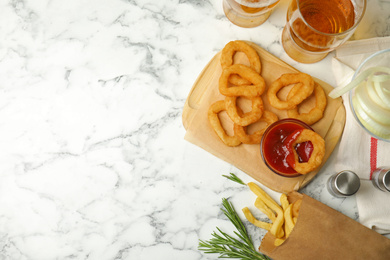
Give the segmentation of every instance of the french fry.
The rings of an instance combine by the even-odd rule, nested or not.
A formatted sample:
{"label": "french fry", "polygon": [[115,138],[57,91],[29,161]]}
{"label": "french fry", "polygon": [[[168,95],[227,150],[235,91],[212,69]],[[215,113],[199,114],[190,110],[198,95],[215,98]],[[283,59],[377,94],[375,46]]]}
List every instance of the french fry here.
{"label": "french fry", "polygon": [[265,229],[269,231],[271,229],[272,225],[273,224],[257,220],[253,215],[251,211],[250,211],[248,207],[246,207],[242,209],[242,210],[247,220],[254,225],[260,228],[261,228]]}
{"label": "french fry", "polygon": [[[263,198],[267,198],[275,207],[279,207],[280,208],[279,204],[278,204],[262,189],[259,186],[252,182],[251,182],[247,184],[248,186],[251,190],[254,193],[259,197]],[[268,206],[272,209],[269,205],[266,206]]]}
{"label": "french fry", "polygon": [[[275,213],[268,207],[266,205],[261,199],[261,198],[258,197],[255,202],[255,206],[265,214],[266,214],[269,219],[273,222],[275,222],[276,218]],[[281,227],[277,234],[277,237],[283,237],[285,232],[284,231]]]}
{"label": "french fry", "polygon": [[284,213],[285,225],[285,232],[286,238],[288,238],[291,232],[294,227],[294,222],[292,218],[292,212],[291,210],[293,205],[291,203],[287,208]]}
{"label": "french fry", "polygon": [[279,215],[278,215],[275,221],[272,226],[270,231],[276,238],[280,238],[283,237],[284,234],[283,227],[284,220],[283,213]]}
{"label": "french fry", "polygon": [[279,246],[284,243],[285,239],[283,238],[277,238],[276,240],[275,238],[274,244],[275,246]]}
{"label": "french fry", "polygon": [[282,195],[281,193],[280,200],[283,211],[287,211],[286,210],[290,203],[289,202],[287,198],[287,195],[283,193]]}
{"label": "french fry", "polygon": [[276,218],[272,225],[271,230],[270,229],[271,234],[278,238],[282,237],[281,236],[281,231],[284,222],[283,211],[281,207],[263,190],[257,185],[255,183],[251,182],[252,183],[248,183],[249,188],[264,202],[266,206],[267,206],[276,213]]}
{"label": "french fry", "polygon": [[255,207],[262,211],[273,223],[276,219],[275,213],[267,206],[266,205],[261,198],[258,197],[255,202]]}
{"label": "french fry", "polygon": [[251,211],[247,207],[243,208],[243,212],[248,221],[258,227],[268,230],[275,238],[274,245],[279,246],[284,243],[291,233],[296,223],[301,203],[302,200],[298,200],[294,203],[289,203],[288,199],[286,194],[281,194],[280,199],[280,205],[267,194],[264,190],[254,183],[251,182],[247,184],[250,189],[257,197],[255,201],[255,207],[264,213],[270,219],[272,223],[265,222],[257,220],[253,215]]}
{"label": "french fry", "polygon": [[291,232],[294,227],[295,223],[294,218],[293,220],[292,209],[294,204],[290,204],[289,202],[286,194],[282,194],[280,198],[281,204],[284,211],[285,228],[285,232],[286,238],[290,235]]}

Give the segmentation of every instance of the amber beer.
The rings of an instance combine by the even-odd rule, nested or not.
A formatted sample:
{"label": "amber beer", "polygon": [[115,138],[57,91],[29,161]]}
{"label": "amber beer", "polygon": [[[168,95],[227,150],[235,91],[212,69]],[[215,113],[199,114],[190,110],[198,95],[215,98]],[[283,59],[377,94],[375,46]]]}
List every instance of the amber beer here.
{"label": "amber beer", "polygon": [[319,31],[324,33],[328,33],[332,34],[344,32],[353,26],[355,17],[354,10],[354,6],[350,0],[304,0],[300,2],[300,10],[303,17],[310,26]]}
{"label": "amber beer", "polygon": [[[356,26],[362,15],[362,12],[356,11],[354,3],[350,0],[292,0],[287,12],[287,23],[283,31],[282,38],[282,43],[284,48],[288,55],[299,62],[308,63],[316,62],[322,59],[332,50],[347,40],[352,34]],[[365,0],[360,0],[360,2],[364,1],[363,9],[363,13],[365,8]]]}
{"label": "amber beer", "polygon": [[232,23],[241,27],[249,28],[259,26],[267,20],[270,15],[272,11],[276,6],[280,0],[223,0],[223,8],[226,16]]}

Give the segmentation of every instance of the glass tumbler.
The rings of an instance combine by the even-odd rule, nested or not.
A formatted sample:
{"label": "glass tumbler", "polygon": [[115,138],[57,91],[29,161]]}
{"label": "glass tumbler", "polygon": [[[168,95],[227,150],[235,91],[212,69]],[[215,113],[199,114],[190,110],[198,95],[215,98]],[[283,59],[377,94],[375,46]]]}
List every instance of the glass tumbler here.
{"label": "glass tumbler", "polygon": [[314,63],[319,61],[326,57],[328,53],[341,45],[351,37],[361,20],[365,12],[366,6],[366,0],[292,0],[287,11],[287,22],[282,33],[282,42],[285,52],[293,59],[302,63]]}
{"label": "glass tumbler", "polygon": [[226,16],[232,23],[240,27],[249,28],[258,26],[264,23],[268,19],[272,12],[272,11],[280,0],[223,0],[223,9]]}

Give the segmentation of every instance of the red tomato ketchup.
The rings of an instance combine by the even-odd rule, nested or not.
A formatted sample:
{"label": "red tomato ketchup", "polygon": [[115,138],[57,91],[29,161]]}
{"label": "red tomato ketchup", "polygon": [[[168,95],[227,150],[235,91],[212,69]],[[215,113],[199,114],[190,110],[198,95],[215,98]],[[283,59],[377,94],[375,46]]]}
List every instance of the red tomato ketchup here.
{"label": "red tomato ketchup", "polygon": [[313,147],[311,141],[298,144],[294,147],[292,147],[292,143],[304,128],[312,130],[309,126],[301,121],[294,119],[282,119],[271,125],[266,131],[263,136],[261,144],[261,155],[266,165],[273,171],[278,174],[284,176],[293,177],[301,175],[291,167],[295,162],[293,151],[292,149],[295,149],[299,158],[299,162],[306,162],[309,160]]}

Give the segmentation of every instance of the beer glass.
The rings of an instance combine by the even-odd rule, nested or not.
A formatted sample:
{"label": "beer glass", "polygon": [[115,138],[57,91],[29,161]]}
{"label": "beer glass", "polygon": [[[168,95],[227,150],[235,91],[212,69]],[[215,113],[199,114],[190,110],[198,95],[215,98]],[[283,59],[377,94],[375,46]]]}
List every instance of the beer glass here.
{"label": "beer glass", "polygon": [[223,9],[226,16],[232,23],[241,27],[249,28],[258,26],[264,23],[268,18],[279,1],[280,0],[223,0]]}
{"label": "beer glass", "polygon": [[366,0],[292,0],[287,11],[287,22],[282,33],[282,42],[285,52],[293,59],[302,63],[312,63],[317,62],[326,57],[329,52],[341,45],[351,37],[361,20],[365,12],[366,6]]}

